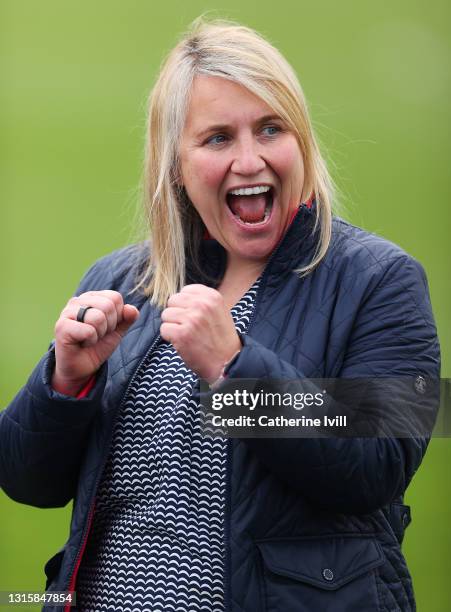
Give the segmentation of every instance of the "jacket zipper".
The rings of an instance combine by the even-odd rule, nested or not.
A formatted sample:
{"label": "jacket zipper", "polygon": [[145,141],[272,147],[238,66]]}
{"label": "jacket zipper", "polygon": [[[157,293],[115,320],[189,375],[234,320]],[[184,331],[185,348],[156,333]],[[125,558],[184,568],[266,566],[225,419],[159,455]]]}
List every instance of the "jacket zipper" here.
{"label": "jacket zipper", "polygon": [[[225,512],[224,529],[225,551],[224,584],[224,606],[226,611],[231,611],[231,579],[230,581],[231,565],[230,534],[231,510],[231,475],[233,451],[232,445],[234,441],[229,437],[226,446],[226,475],[225,498]],[[258,298],[261,293],[263,282],[258,287],[255,297],[255,303],[245,334],[248,334],[252,326],[258,303]],[[271,258],[261,276],[262,282],[272,257]],[[276,251],[279,250],[277,246]]]}
{"label": "jacket zipper", "polygon": [[[228,439],[226,451],[226,481],[224,535],[225,543],[225,555],[224,586],[225,594],[224,598],[225,610],[231,612],[231,585],[230,576],[231,562],[230,539],[231,503],[231,475],[232,453],[232,439]],[[248,335],[254,322],[255,316],[259,303],[259,298],[264,288],[265,282],[272,262],[280,250],[284,241],[285,234],[280,240],[267,263],[261,276],[261,282],[257,290],[255,297],[255,303],[245,334]],[[294,215],[293,221],[298,216]]]}
{"label": "jacket zipper", "polygon": [[[136,368],[128,384],[121,401],[120,405],[116,411],[113,424],[111,430],[111,435],[101,467],[98,471],[93,489],[93,494],[91,498],[91,504],[85,524],[81,541],[73,564],[69,576],[68,587],[64,590],[69,591],[71,586],[75,588],[77,575],[85,549],[94,513],[96,492],[108,458],[108,451],[110,447],[113,434],[118,417],[129,393],[130,389],[140,370],[143,364],[162,337],[158,334]],[[66,606],[63,612],[70,612],[70,607]]]}
{"label": "jacket zipper", "polygon": [[[92,502],[88,513],[86,529],[85,528],[80,547],[77,553],[76,560],[71,573],[70,581],[66,591],[75,591],[76,579],[81,561],[83,555],[85,550],[88,538],[92,523],[95,507],[95,496]],[[71,607],[69,602],[64,608],[64,612],[71,612]]]}

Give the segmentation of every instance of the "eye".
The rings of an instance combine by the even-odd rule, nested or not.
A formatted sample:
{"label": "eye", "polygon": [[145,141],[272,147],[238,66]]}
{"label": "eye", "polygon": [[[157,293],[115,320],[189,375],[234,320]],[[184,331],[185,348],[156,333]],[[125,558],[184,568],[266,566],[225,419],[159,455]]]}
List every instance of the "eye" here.
{"label": "eye", "polygon": [[227,140],[227,136],[223,134],[216,134],[206,139],[206,144],[216,146],[224,144]]}
{"label": "eye", "polygon": [[266,136],[270,137],[274,137],[275,136],[282,131],[280,127],[276,125],[267,125],[269,126],[264,126],[262,129],[262,133]]}

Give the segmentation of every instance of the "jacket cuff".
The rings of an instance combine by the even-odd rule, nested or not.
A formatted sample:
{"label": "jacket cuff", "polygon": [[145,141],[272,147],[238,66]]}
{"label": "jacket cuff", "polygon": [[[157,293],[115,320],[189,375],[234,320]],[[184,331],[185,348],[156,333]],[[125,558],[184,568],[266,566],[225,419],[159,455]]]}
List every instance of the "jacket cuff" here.
{"label": "jacket cuff", "polygon": [[92,389],[94,388],[96,380],[96,375],[92,375],[91,377],[85,385],[77,395],[76,397],[77,399],[81,399],[87,397]]}
{"label": "jacket cuff", "polygon": [[261,344],[253,338],[247,335],[242,335],[241,339],[243,347],[231,365],[227,370],[227,378],[256,379],[296,379],[304,377],[304,373],[298,370],[292,365],[282,360],[272,351]]}
{"label": "jacket cuff", "polygon": [[[107,361],[96,374],[94,385],[83,398],[67,396],[53,389],[51,385],[51,380],[55,364],[55,356],[53,347],[42,359],[31,375],[26,385],[25,390],[30,397],[32,404],[32,410],[36,413],[35,418],[40,420],[40,430],[44,429],[48,431],[56,430],[62,427],[66,428],[71,426],[75,428],[86,425],[95,415],[101,404],[107,377]],[[21,415],[17,414],[17,421],[22,421]],[[16,416],[10,413],[11,418]]]}

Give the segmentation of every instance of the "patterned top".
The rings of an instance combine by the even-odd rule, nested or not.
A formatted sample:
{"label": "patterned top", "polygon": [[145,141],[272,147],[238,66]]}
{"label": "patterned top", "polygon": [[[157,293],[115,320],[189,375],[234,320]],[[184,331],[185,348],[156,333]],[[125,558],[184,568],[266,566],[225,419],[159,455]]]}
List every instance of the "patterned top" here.
{"label": "patterned top", "polygon": [[[77,608],[83,612],[105,610],[164,612],[174,611],[187,612],[222,612],[224,608],[224,517],[227,441],[223,438],[204,436],[198,403],[191,397],[198,378],[185,364],[171,344],[161,341],[144,362],[131,387],[126,401],[116,423],[110,454],[97,492],[96,507],[90,534],[77,579]],[[258,279],[231,311],[237,331],[244,333],[249,323],[259,282]]]}

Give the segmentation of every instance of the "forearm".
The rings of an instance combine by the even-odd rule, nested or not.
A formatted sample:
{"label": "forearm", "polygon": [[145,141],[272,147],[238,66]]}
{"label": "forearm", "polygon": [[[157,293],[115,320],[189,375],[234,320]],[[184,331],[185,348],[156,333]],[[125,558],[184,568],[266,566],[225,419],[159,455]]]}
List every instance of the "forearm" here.
{"label": "forearm", "polygon": [[[281,438],[244,438],[246,443],[266,466],[281,480],[304,495],[311,503],[320,508],[337,512],[363,513],[369,512],[385,505],[403,493],[420,463],[427,446],[427,436],[414,436],[400,438],[383,436],[377,437],[378,431],[374,430],[374,437],[315,437],[293,439]],[[250,337],[245,337],[242,353],[229,370],[229,384],[234,378],[263,380],[267,378],[296,381],[299,386],[309,385],[308,391],[312,392],[313,381],[307,381],[304,374]],[[403,404],[391,406],[385,402],[386,394],[378,395],[379,386],[374,384],[374,396],[369,404],[371,416],[377,409],[388,421],[390,414],[403,409]],[[337,405],[338,413],[344,413],[348,407]],[[435,400],[433,396],[427,400],[429,409]]]}
{"label": "forearm", "polygon": [[106,367],[100,371],[94,386],[88,395],[82,399],[64,396],[52,389],[50,382],[53,366],[53,355],[50,351],[36,367],[27,383],[19,392],[8,407],[0,416],[0,484],[8,495],[19,502],[39,506],[61,506],[66,504],[74,494],[80,464],[91,425],[100,406],[106,375]]}

